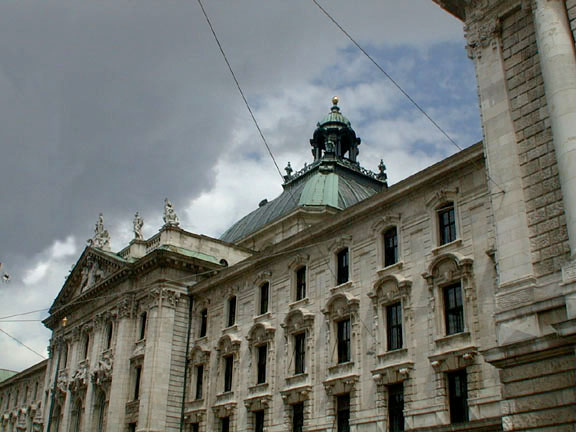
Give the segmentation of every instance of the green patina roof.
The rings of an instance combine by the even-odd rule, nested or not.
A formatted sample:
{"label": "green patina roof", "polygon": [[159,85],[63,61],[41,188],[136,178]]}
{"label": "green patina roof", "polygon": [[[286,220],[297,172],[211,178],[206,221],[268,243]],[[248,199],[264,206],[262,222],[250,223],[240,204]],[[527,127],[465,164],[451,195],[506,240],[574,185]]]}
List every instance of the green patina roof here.
{"label": "green patina roof", "polygon": [[[281,195],[245,216],[229,228],[220,238],[225,241],[233,243],[240,240],[261,229],[266,225],[285,216],[298,207],[311,206],[327,206],[343,210],[363,200],[380,191],[383,187],[383,183],[379,182],[346,168],[337,162],[321,164],[299,178],[285,185],[285,189]],[[327,165],[330,169],[326,169]]]}
{"label": "green patina roof", "polygon": [[18,372],[5,369],[0,369],[0,382],[10,378],[18,373]]}
{"label": "green patina roof", "polygon": [[163,245],[158,248],[159,249],[167,250],[173,252],[178,253],[185,256],[198,259],[220,265],[220,260],[213,256],[184,248],[171,245]]}
{"label": "green patina roof", "polygon": [[339,208],[338,196],[339,188],[339,178],[336,174],[332,173],[324,175],[320,173],[315,173],[307,182],[304,187],[299,201],[299,205],[326,205]]}

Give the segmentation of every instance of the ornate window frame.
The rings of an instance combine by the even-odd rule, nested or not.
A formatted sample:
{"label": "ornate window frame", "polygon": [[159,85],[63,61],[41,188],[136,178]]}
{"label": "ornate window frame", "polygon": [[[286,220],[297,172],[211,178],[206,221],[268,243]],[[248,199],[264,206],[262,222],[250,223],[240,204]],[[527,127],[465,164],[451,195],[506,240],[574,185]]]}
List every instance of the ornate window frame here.
{"label": "ornate window frame", "polygon": [[[331,257],[330,262],[330,270],[333,277],[332,286],[331,290],[340,289],[345,289],[353,284],[353,279],[352,264],[353,260],[352,245],[352,235],[346,235],[339,238],[329,246],[328,250]],[[346,248],[348,251],[348,279],[345,283],[338,284],[338,254]]]}
{"label": "ornate window frame", "polygon": [[[314,325],[315,315],[304,308],[299,308],[291,311],[287,314],[281,326],[284,330],[284,334],[286,342],[285,347],[285,368],[287,385],[296,384],[300,381],[297,377],[303,377],[305,379],[312,367],[312,354],[314,351]],[[305,333],[305,360],[304,373],[296,375],[294,372],[295,352],[294,338],[298,334]]]}
{"label": "ornate window frame", "polygon": [[[306,304],[309,302],[310,290],[310,256],[298,254],[291,262],[288,267],[288,269],[290,276],[290,307],[296,307],[301,304]],[[302,267],[306,269],[305,285],[306,291],[306,295],[300,299],[297,298],[297,273]]]}
{"label": "ornate window frame", "polygon": [[[427,272],[421,274],[428,284],[430,312],[433,316],[432,331],[438,348],[449,349],[454,341],[466,342],[470,340],[470,333],[472,329],[476,330],[477,304],[476,299],[475,280],[473,270],[473,259],[454,252],[447,252],[435,258],[430,264]],[[446,332],[444,300],[443,288],[459,282],[462,291],[464,331],[449,335]]]}
{"label": "ornate window frame", "polygon": [[[402,228],[401,221],[401,213],[396,214],[388,214],[383,216],[372,225],[372,230],[375,240],[376,246],[378,271],[396,268],[401,269],[403,265]],[[396,228],[398,240],[397,253],[397,261],[394,263],[386,266],[385,259],[385,251],[384,236],[385,232],[394,227]]]}
{"label": "ornate window frame", "polygon": [[[453,245],[458,246],[462,243],[462,232],[461,213],[459,203],[459,190],[456,186],[455,188],[442,188],[432,194],[426,202],[426,204],[431,222],[432,241],[432,245],[435,245],[432,251],[435,256],[445,249]],[[452,203],[454,208],[456,237],[453,241],[442,244],[440,239],[439,212],[447,203]]]}
{"label": "ornate window frame", "polygon": [[[210,374],[210,358],[211,352],[199,344],[195,344],[190,351],[188,359],[189,361],[189,373],[190,379],[188,383],[189,387],[188,397],[189,401],[197,405],[198,403],[202,404],[207,398],[208,387],[210,382],[209,378]],[[203,366],[203,375],[202,386],[203,390],[201,399],[196,399],[197,366]]]}
{"label": "ornate window frame", "polygon": [[[271,378],[274,376],[274,364],[273,360],[275,356],[274,338],[276,329],[268,322],[258,322],[253,325],[249,331],[246,337],[250,354],[250,365],[253,365],[251,375],[250,383],[252,384],[249,388],[253,391],[261,390],[267,388],[271,382]],[[258,365],[258,348],[264,345],[267,345],[266,362],[266,375],[264,383],[257,383]]]}
{"label": "ornate window frame", "polygon": [[[359,354],[360,329],[360,321],[357,316],[358,315],[360,299],[347,292],[338,292],[329,298],[324,308],[321,310],[325,317],[325,322],[329,329],[327,333],[327,343],[328,351],[326,354],[326,364],[333,366],[328,369],[330,370],[334,368],[339,369],[348,364],[354,364]],[[337,340],[337,326],[339,322],[346,319],[350,319],[350,361],[345,363],[338,364],[337,352],[336,348]]]}
{"label": "ornate window frame", "polygon": [[[252,286],[255,287],[254,292],[254,313],[255,317],[270,316],[271,312],[272,288],[272,273],[269,271],[260,272],[252,282]],[[268,299],[267,310],[261,314],[261,300],[262,302],[261,294],[262,288],[264,284],[268,284]]]}
{"label": "ornate window frame", "polygon": [[[219,339],[215,349],[218,351],[218,370],[217,377],[218,383],[217,392],[218,396],[229,394],[234,394],[234,389],[238,381],[239,372],[240,352],[241,340],[235,335],[225,334]],[[224,377],[225,373],[224,371],[225,367],[224,360],[226,356],[232,356],[233,365],[232,380],[232,388],[230,391],[224,392]]]}

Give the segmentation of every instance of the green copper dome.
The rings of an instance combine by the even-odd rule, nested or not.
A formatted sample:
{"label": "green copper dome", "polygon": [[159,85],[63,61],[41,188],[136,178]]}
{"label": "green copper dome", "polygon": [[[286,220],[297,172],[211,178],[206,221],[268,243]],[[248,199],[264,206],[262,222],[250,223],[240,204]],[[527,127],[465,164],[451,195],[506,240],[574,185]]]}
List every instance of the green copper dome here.
{"label": "green copper dome", "polygon": [[265,200],[261,202],[259,208],[248,214],[233,225],[221,236],[222,241],[237,242],[255,233],[270,224],[286,216],[298,208],[328,207],[343,210],[365,199],[387,187],[383,162],[380,167],[380,174],[376,174],[362,168],[356,160],[360,142],[346,117],[341,114],[338,105],[338,98],[333,98],[332,110],[324,120],[318,124],[310,143],[313,148],[314,162],[294,174],[289,163],[286,171],[284,190],[281,195],[269,202]]}

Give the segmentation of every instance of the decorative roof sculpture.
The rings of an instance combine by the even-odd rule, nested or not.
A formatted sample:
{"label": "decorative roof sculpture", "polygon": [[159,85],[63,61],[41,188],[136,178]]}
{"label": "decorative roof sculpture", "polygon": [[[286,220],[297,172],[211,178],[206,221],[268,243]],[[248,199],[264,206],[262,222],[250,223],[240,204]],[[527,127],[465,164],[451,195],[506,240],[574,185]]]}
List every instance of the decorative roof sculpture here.
{"label": "decorative roof sculpture", "polygon": [[174,226],[179,226],[180,221],[178,216],[175,211],[172,204],[168,199],[169,198],[165,198],[164,213],[164,214],[163,218],[165,225]]}
{"label": "decorative roof sculpture", "polygon": [[88,240],[88,245],[92,247],[98,248],[103,250],[110,251],[110,236],[108,232],[104,226],[104,222],[103,213],[100,213],[97,221],[95,225],[94,234],[93,238]]}

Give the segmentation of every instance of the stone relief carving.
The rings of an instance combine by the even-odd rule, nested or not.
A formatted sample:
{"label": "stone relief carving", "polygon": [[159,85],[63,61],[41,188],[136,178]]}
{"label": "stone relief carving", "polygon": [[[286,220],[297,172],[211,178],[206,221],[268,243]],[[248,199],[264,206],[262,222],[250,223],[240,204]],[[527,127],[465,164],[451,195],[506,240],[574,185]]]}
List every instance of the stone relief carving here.
{"label": "stone relief carving", "polygon": [[160,304],[174,308],[176,307],[179,301],[180,297],[180,293],[170,289],[164,288],[155,288],[150,291],[152,302],[152,306],[158,307]]}
{"label": "stone relief carving", "polygon": [[107,274],[98,262],[91,257],[88,258],[85,265],[81,270],[80,293],[84,292],[105,278]]}
{"label": "stone relief carving", "polygon": [[89,366],[87,362],[83,362],[74,373],[70,379],[68,384],[68,388],[73,392],[77,391],[84,388],[88,385],[88,370]]}
{"label": "stone relief carving", "polygon": [[120,300],[117,307],[118,309],[118,318],[133,318],[135,311],[135,307],[134,296],[127,296]]}
{"label": "stone relief carving", "polygon": [[112,377],[113,361],[113,356],[109,353],[103,353],[102,357],[97,366],[91,375],[91,380],[94,384],[98,385],[102,385],[111,381]]}
{"label": "stone relief carving", "polygon": [[165,223],[165,225],[174,226],[178,226],[180,222],[179,218],[176,213],[171,202],[166,197],[164,207],[164,214],[163,219]]}

